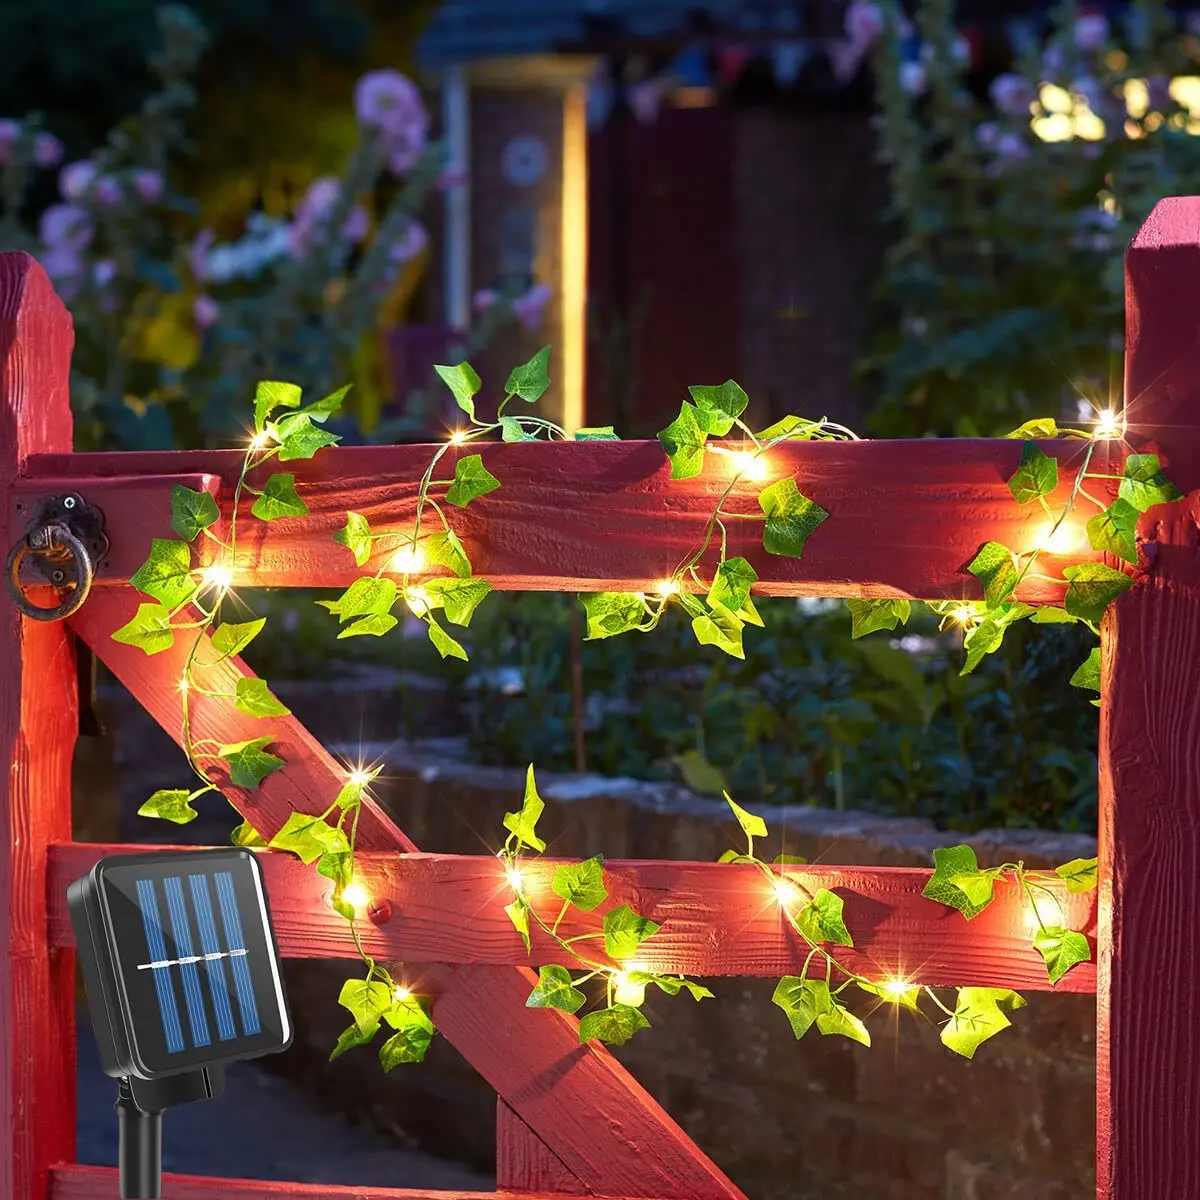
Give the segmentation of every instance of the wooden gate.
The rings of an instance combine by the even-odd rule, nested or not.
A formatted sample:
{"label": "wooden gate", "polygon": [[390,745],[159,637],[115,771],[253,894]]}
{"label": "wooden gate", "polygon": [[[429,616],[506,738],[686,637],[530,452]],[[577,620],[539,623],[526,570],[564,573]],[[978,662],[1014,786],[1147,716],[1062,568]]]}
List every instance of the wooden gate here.
{"label": "wooden gate", "polygon": [[[1058,986],[1098,994],[1098,1195],[1126,1200],[1187,1200],[1200,1195],[1200,1048],[1194,999],[1200,992],[1200,928],[1192,892],[1200,851],[1200,199],[1168,199],[1157,207],[1128,254],[1127,440],[1102,446],[1116,475],[1128,450],[1159,452],[1186,499],[1142,517],[1143,571],[1104,619],[1100,773],[1100,881],[1092,927],[1098,951]],[[0,1195],[18,1200],[99,1200],[116,1194],[114,1171],[75,1165],[74,958],[64,888],[100,855],[124,849],[71,842],[70,766],[78,713],[73,637],[90,646],[169,733],[180,734],[182,650],[147,656],[109,639],[138,603],[127,583],[154,536],[169,534],[171,486],[212,491],[227,514],[242,452],[72,453],[68,397],[71,321],[40,268],[25,254],[0,255],[0,478],[11,546],[39,500],[71,490],[104,512],[111,544],[90,597],[66,623],[31,622],[4,605],[0,729],[10,768],[2,801],[7,831],[0,844]],[[425,855],[370,802],[360,822],[361,871],[396,914],[369,937],[372,954],[420,964],[438,1027],[499,1093],[497,1184],[501,1195],[733,1200],[742,1195],[603,1047],[579,1044],[575,1017],[525,1008],[541,948],[527,954],[497,901],[497,859]],[[986,540],[1014,544],[1027,517],[1012,502],[1005,482],[1018,462],[1017,440],[927,440],[912,442],[783,443],[773,452],[834,515],[798,563],[731,536],[759,572],[762,594],[945,598],[979,594],[964,566]],[[488,445],[488,463],[506,486],[461,519],[478,571],[500,589],[635,590],[668,573],[708,519],[714,485],[701,478],[673,484],[657,442]],[[920,896],[928,870],[810,867],[798,879],[840,890],[858,943],[846,960],[877,975],[903,962],[912,983],[1048,989],[1044,965],[1029,945],[1015,900],[1002,897],[970,925]],[[796,968],[794,943],[737,866],[696,863],[615,862],[605,865],[613,894],[662,924],[658,967],[691,975],[780,975]],[[312,515],[259,526],[247,537],[238,586],[347,586],[354,572],[330,535],[348,506],[382,526],[410,517],[428,447],[335,448],[295,467]],[[320,813],[346,773],[293,717],[276,725],[288,764],[252,792],[225,790],[232,804],[268,838],[294,811]],[[283,954],[302,957],[353,956],[344,921],[330,910],[319,878],[284,854],[263,856]],[[421,1192],[166,1177],[169,1200],[320,1194],[333,1200],[414,1200]],[[191,704],[195,731],[227,742],[255,735],[251,718],[198,699]],[[1055,585],[1030,578],[1026,599],[1061,600]],[[1041,443],[1069,469],[1080,443]],[[228,681],[250,673],[238,660],[227,661]]]}

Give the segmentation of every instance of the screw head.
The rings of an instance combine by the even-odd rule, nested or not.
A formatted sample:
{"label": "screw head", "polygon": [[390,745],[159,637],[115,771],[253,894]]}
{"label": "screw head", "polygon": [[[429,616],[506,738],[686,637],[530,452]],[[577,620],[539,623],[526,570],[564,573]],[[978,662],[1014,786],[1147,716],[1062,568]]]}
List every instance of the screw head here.
{"label": "screw head", "polygon": [[64,508],[69,509],[73,509],[76,505],[76,499],[72,496],[68,496],[64,499],[63,504]]}
{"label": "screw head", "polygon": [[368,918],[375,926],[382,926],[391,920],[393,913],[393,907],[391,901],[386,898],[376,898],[371,901],[367,911]]}
{"label": "screw head", "polygon": [[62,583],[65,578],[65,572],[61,569],[55,569],[52,573],[52,582],[57,584]]}

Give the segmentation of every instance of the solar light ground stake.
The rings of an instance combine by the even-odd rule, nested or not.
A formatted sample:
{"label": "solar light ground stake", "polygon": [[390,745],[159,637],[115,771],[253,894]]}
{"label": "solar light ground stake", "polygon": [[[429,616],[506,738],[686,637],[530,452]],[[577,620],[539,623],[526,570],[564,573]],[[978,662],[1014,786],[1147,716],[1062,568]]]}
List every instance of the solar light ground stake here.
{"label": "solar light ground stake", "polygon": [[103,1070],[118,1081],[119,1172],[122,1200],[159,1200],[161,1193],[161,1128],[164,1109],[218,1095],[224,1090],[225,1064],[281,1051],[291,1043],[292,1030],[261,868],[252,851],[233,849],[155,852],[108,856],[68,887],[67,898]]}

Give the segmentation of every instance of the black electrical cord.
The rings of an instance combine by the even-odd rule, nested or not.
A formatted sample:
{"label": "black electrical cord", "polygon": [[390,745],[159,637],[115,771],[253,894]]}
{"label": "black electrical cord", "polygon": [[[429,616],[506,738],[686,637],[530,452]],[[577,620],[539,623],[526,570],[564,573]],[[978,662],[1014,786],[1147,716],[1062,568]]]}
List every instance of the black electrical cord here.
{"label": "black electrical cord", "polygon": [[118,1119],[119,1147],[119,1181],[122,1200],[161,1200],[162,1146],[162,1111],[146,1112],[137,1106],[127,1077],[118,1079],[117,1100],[115,1106]]}

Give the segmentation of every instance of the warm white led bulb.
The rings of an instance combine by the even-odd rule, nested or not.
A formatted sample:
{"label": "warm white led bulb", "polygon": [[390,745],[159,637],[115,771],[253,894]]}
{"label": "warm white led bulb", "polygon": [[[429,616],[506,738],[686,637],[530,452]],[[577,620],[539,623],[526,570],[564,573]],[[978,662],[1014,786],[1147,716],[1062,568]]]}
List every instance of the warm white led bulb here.
{"label": "warm white led bulb", "polygon": [[672,579],[663,579],[654,583],[652,589],[654,593],[660,596],[671,596],[679,593],[681,589],[678,580]]}
{"label": "warm white led bulb", "polygon": [[785,908],[797,904],[801,899],[800,893],[793,883],[783,879],[779,879],[773,882],[777,899]]}
{"label": "warm white led bulb", "polygon": [[897,979],[888,979],[882,982],[881,989],[887,998],[892,999],[897,999],[909,991],[912,985],[905,980]]}
{"label": "warm white led bulb", "polygon": [[228,588],[232,584],[234,573],[232,567],[226,564],[214,564],[202,569],[200,573],[204,585],[224,589]]}
{"label": "warm white led bulb", "polygon": [[391,560],[391,570],[406,574],[420,571],[425,565],[426,560],[424,552],[419,545],[415,547],[409,544],[396,551]]}
{"label": "warm white led bulb", "polygon": [[524,884],[523,873],[519,867],[511,866],[506,869],[506,879],[510,887],[516,892],[520,892]]}
{"label": "warm white led bulb", "polygon": [[733,458],[738,472],[747,478],[756,481],[765,480],[769,474],[768,466],[763,456],[747,451],[734,452]]}
{"label": "warm white led bulb", "polygon": [[1117,438],[1124,434],[1122,415],[1113,409],[1106,409],[1099,414],[1096,424],[1095,437],[1105,439]]}
{"label": "warm white led bulb", "polygon": [[348,884],[342,893],[342,899],[356,909],[363,909],[370,903],[370,894],[362,883],[355,881]]}
{"label": "warm white led bulb", "polygon": [[1036,544],[1038,549],[1051,554],[1068,554],[1080,547],[1080,529],[1065,522],[1057,526],[1052,522],[1041,528]]}
{"label": "warm white led bulb", "polygon": [[393,993],[393,998],[398,1002],[402,1003],[411,999],[412,993],[408,987],[401,985],[394,988]]}

